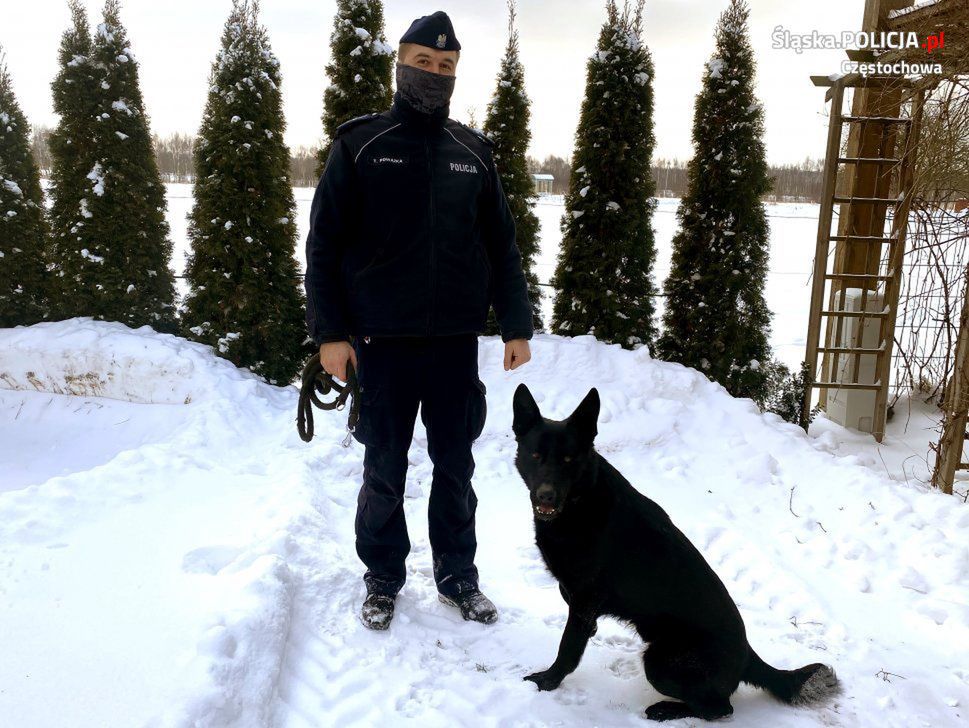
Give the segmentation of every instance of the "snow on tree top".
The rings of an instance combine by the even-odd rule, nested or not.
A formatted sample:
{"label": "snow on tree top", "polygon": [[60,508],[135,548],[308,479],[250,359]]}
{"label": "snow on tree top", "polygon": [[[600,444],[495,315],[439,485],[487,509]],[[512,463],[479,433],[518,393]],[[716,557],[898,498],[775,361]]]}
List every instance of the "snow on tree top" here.
{"label": "snow on tree top", "polygon": [[722,73],[726,66],[725,60],[715,57],[710,59],[706,64],[710,72],[710,77],[713,78],[718,79],[722,78]]}
{"label": "snow on tree top", "polygon": [[626,30],[620,33],[620,40],[629,50],[636,51],[640,50],[643,46],[642,41],[634,30]]}
{"label": "snow on tree top", "polygon": [[98,36],[110,43],[114,41],[114,33],[111,27],[108,23],[99,23],[96,32]]}

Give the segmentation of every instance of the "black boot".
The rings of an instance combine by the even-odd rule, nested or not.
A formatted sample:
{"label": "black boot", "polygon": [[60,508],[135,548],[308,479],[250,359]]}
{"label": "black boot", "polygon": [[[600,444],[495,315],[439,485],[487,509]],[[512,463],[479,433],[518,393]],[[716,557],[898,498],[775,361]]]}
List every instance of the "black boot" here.
{"label": "black boot", "polygon": [[384,630],[388,629],[393,618],[395,606],[395,596],[379,592],[369,592],[362,606],[361,615],[362,622],[367,628],[375,630]]}
{"label": "black boot", "polygon": [[454,595],[439,594],[439,600],[443,603],[460,609],[462,616],[465,620],[479,622],[485,624],[491,624],[497,621],[498,613],[494,604],[474,585],[466,585]]}

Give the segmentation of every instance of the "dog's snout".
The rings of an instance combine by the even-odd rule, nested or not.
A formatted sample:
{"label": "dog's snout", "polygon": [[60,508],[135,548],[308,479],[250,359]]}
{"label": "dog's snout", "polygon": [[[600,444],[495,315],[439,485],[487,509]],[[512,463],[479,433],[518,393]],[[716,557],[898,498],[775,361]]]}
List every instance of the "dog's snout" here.
{"label": "dog's snout", "polygon": [[545,504],[554,504],[555,496],[555,491],[553,487],[543,483],[536,491],[535,497],[538,503]]}

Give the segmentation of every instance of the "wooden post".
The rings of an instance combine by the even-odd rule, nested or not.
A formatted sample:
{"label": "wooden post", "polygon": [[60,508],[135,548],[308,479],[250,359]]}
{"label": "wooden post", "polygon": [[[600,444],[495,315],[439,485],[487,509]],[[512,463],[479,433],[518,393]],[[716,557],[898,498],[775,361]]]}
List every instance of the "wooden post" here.
{"label": "wooden post", "polygon": [[948,494],[952,494],[955,474],[956,470],[969,468],[969,464],[962,462],[962,456],[966,441],[966,428],[969,417],[969,270],[967,270],[967,283],[960,322],[953,372],[947,387],[943,409],[943,429],[937,448],[937,458],[932,480],[933,486]]}
{"label": "wooden post", "polygon": [[902,269],[906,246],[908,219],[911,210],[914,181],[924,104],[924,93],[919,91],[912,104],[912,119],[905,136],[900,173],[899,186],[903,199],[895,210],[891,236],[895,241],[889,245],[890,256],[888,266],[890,279],[885,284],[884,309],[891,314],[881,320],[880,330],[883,346],[882,353],[876,358],[876,379],[884,384],[876,393],[872,434],[879,443],[883,440],[887,416],[887,404],[898,303],[902,282]]}
{"label": "wooden post", "polygon": [[[895,146],[896,130],[893,125],[857,124],[848,129],[847,157],[888,157]],[[885,198],[890,192],[892,173],[891,166],[873,165],[860,165],[846,169],[843,178],[844,196]],[[884,84],[871,88],[856,88],[852,100],[852,115],[858,117],[898,117],[901,105],[901,89]],[[887,209],[881,205],[842,205],[839,223],[839,235],[866,236],[882,236]],[[879,246],[873,251],[870,246],[856,243],[840,243],[836,249],[835,272],[855,274],[877,273]],[[866,0],[861,31],[876,32],[886,30],[889,11],[912,5],[914,0]],[[832,304],[836,294],[832,289]]]}

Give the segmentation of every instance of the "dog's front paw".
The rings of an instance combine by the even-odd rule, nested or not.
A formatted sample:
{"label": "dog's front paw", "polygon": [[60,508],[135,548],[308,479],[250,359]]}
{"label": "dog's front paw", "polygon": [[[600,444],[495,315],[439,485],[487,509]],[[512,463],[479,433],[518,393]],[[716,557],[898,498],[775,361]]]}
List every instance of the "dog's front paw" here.
{"label": "dog's front paw", "polygon": [[548,691],[556,689],[561,683],[564,677],[555,673],[550,670],[546,670],[525,676],[524,680],[534,682],[540,691]]}
{"label": "dog's front paw", "polygon": [[650,720],[659,722],[682,719],[689,717],[696,717],[696,715],[685,703],[673,701],[660,701],[648,707],[645,712],[645,717]]}

